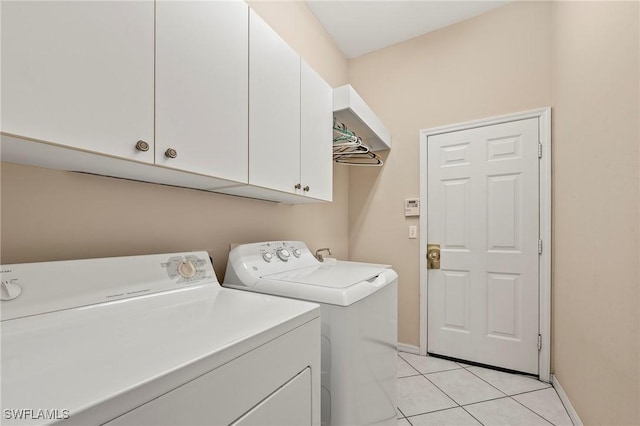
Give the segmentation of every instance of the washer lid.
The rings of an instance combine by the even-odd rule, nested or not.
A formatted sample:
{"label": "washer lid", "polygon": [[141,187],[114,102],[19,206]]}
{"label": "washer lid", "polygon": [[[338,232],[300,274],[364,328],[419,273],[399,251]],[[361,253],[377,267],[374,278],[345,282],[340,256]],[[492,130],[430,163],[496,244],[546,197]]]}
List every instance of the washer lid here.
{"label": "washer lid", "polygon": [[310,285],[324,287],[334,289],[343,289],[365,281],[372,281],[384,270],[389,268],[389,265],[368,264],[364,263],[340,261],[333,264],[309,267],[268,275],[261,277],[268,279],[306,285]]}
{"label": "washer lid", "polygon": [[356,262],[339,261],[334,264],[302,268],[264,276],[252,287],[230,284],[224,284],[226,286],[314,302],[343,306],[348,306],[376,292],[397,280],[397,275],[388,265],[368,264]]}

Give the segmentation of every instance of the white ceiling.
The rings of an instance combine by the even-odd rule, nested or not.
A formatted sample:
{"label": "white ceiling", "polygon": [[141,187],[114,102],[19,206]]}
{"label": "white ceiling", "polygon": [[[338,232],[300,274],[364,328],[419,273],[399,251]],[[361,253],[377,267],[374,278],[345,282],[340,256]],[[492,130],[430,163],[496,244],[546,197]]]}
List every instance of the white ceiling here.
{"label": "white ceiling", "polygon": [[477,0],[473,1],[419,1],[389,0],[384,1],[336,0],[306,0],[307,4],[313,13],[331,36],[347,58],[354,58],[470,18],[481,14],[508,3],[506,0],[490,1]]}

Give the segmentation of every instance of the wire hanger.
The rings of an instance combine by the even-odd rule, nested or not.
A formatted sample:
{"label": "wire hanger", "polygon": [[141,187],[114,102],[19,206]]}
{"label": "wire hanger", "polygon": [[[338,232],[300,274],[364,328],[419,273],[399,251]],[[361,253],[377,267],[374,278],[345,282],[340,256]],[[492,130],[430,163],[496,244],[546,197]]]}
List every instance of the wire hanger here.
{"label": "wire hanger", "polygon": [[344,123],[339,123],[334,116],[333,131],[334,131],[333,146],[333,156],[335,163],[358,166],[383,166],[383,161],[379,155],[371,151],[370,147],[365,144],[360,137],[348,129]]}

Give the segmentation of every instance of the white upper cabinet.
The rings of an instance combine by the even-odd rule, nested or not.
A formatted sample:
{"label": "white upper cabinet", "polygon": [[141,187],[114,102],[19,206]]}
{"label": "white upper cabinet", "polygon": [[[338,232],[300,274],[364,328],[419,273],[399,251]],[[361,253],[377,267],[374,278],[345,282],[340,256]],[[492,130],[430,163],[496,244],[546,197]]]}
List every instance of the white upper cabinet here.
{"label": "white upper cabinet", "polygon": [[[153,163],[154,115],[154,3],[150,1],[70,1],[60,2],[38,1],[2,1],[2,131],[8,133],[149,163]],[[149,151],[138,151],[135,147],[138,140],[146,141]]]}
{"label": "white upper cabinet", "polygon": [[300,57],[287,43],[252,10],[250,14],[249,75],[249,184],[291,193],[295,193],[300,186]]}
{"label": "white upper cabinet", "polygon": [[[156,5],[156,116],[155,162],[159,165],[246,183],[248,170],[248,6],[242,1],[197,1],[193,2],[159,1]],[[175,150],[175,159],[166,155],[167,150]]]}
{"label": "white upper cabinet", "polygon": [[332,150],[332,127],[333,123],[332,104],[332,89],[305,61],[301,59],[301,139],[300,180],[302,187],[302,193],[307,196],[327,201],[332,201],[332,181],[333,173]]}
{"label": "white upper cabinet", "polygon": [[[332,201],[332,89],[286,42],[252,10],[250,14],[249,73],[249,187],[230,189],[228,193],[287,202],[305,202],[303,198]],[[292,194],[298,197],[289,198],[284,194]]]}
{"label": "white upper cabinet", "polygon": [[2,129],[0,149],[3,161],[188,187],[294,204],[332,200],[332,89],[303,61],[300,56],[243,1],[54,1],[2,0],[1,24],[2,46]]}

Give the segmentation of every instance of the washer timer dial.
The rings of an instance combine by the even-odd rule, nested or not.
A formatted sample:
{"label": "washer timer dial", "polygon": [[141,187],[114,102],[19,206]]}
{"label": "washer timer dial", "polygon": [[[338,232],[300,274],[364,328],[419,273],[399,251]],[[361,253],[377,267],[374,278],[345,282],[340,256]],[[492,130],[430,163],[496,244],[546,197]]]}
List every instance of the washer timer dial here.
{"label": "washer timer dial", "polygon": [[288,261],[291,255],[291,254],[288,249],[284,248],[281,248],[277,250],[276,253],[279,259],[285,262]]}

